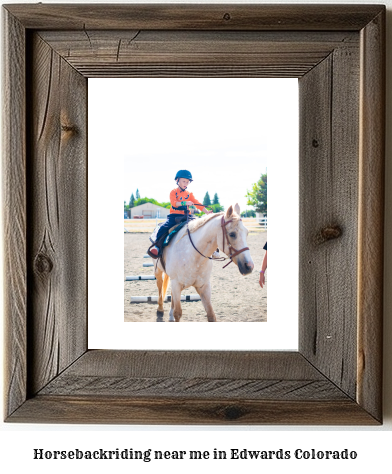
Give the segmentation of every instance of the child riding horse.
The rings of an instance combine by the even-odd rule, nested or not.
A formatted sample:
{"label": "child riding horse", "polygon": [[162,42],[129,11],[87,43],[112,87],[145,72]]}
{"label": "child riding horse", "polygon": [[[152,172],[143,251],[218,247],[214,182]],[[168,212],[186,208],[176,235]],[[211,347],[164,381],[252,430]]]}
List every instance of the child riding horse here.
{"label": "child riding horse", "polygon": [[191,173],[187,170],[179,170],[175,177],[177,187],[170,192],[170,201],[171,205],[170,212],[165,223],[161,225],[157,234],[155,241],[155,246],[150,249],[152,256],[158,257],[160,248],[158,246],[159,239],[173,227],[177,224],[176,218],[184,216],[189,212],[188,207],[193,205],[200,209],[207,214],[213,213],[207,209],[194,197],[193,193],[188,192],[187,188],[192,181],[193,181]]}

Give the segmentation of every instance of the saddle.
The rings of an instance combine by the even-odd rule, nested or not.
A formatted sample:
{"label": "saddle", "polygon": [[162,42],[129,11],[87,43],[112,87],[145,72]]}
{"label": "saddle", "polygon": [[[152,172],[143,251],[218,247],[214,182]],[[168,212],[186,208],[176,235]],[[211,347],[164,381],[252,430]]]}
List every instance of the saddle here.
{"label": "saddle", "polygon": [[[187,222],[186,216],[180,216],[175,219],[177,224],[171,228],[165,233],[160,237],[158,241],[155,240],[155,235],[156,237],[158,231],[161,224],[156,227],[150,238],[152,245],[148,248],[147,253],[151,258],[157,259],[161,258],[163,253],[164,248],[168,245],[176,233],[182,229]],[[150,252],[150,249],[156,245],[159,249],[158,255],[155,255]]]}

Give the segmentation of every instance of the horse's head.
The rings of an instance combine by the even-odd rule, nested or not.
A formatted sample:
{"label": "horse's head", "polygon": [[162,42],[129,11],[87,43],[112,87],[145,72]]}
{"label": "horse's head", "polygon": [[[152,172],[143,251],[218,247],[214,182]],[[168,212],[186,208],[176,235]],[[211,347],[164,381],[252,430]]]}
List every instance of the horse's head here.
{"label": "horse's head", "polygon": [[[244,275],[251,273],[254,269],[254,265],[249,250],[245,250],[240,253],[236,254],[236,250],[237,252],[247,247],[247,239],[248,231],[242,222],[240,216],[240,208],[237,202],[234,207],[231,205],[227,210],[224,216],[225,222],[229,222],[225,225],[227,238],[222,234],[222,240],[219,244],[220,248],[228,255],[230,254],[227,239],[232,248],[231,253],[235,255],[231,259],[238,267],[241,274]],[[224,240],[224,248],[221,248]]]}

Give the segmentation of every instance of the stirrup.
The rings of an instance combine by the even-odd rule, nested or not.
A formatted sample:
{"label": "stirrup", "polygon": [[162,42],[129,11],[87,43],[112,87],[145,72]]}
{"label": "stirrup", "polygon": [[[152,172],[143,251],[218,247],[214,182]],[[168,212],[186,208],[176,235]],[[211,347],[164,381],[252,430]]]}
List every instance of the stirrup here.
{"label": "stirrup", "polygon": [[160,250],[154,243],[152,246],[148,248],[147,253],[151,258],[155,259],[159,258]]}

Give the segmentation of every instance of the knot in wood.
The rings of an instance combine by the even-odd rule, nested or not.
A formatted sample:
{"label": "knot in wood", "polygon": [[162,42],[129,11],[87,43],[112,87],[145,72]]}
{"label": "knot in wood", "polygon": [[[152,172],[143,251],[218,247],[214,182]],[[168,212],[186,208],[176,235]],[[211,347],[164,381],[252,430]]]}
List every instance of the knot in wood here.
{"label": "knot in wood", "polygon": [[34,267],[37,272],[41,274],[48,274],[52,271],[53,267],[53,263],[51,259],[45,254],[41,252],[36,256],[34,263]]}
{"label": "knot in wood", "polygon": [[225,13],[223,17],[224,20],[228,21],[232,18],[231,17],[229,13]]}
{"label": "knot in wood", "polygon": [[312,146],[315,148],[319,147],[319,143],[318,140],[314,139],[312,141]]}
{"label": "knot in wood", "polygon": [[75,133],[77,132],[77,128],[75,126],[63,124],[61,125],[61,129],[63,132],[70,133]]}
{"label": "knot in wood", "polygon": [[315,242],[316,244],[320,244],[330,240],[336,239],[342,235],[342,229],[337,225],[330,225],[332,226],[327,226],[321,229],[319,233],[316,235]]}
{"label": "knot in wood", "polygon": [[243,412],[240,407],[234,406],[229,406],[224,409],[224,415],[226,419],[231,420],[235,420],[243,416]]}

